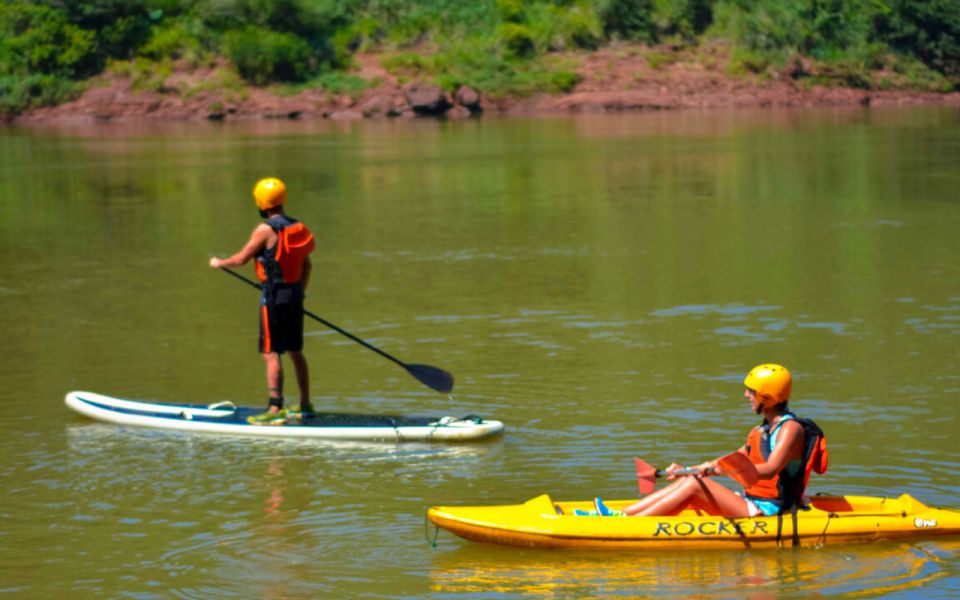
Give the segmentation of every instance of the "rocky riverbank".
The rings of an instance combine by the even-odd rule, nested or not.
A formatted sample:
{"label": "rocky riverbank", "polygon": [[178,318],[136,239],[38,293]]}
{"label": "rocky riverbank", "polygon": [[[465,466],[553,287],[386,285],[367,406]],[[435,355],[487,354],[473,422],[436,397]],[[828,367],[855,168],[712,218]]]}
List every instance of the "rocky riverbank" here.
{"label": "rocky riverbank", "polygon": [[728,76],[723,57],[705,61],[702,55],[688,61],[681,55],[653,62],[649,54],[612,47],[579,57],[578,82],[570,93],[491,98],[465,85],[453,93],[445,92],[424,77],[398,75],[384,70],[376,54],[358,56],[353,74],[373,84],[361,93],[335,95],[323,90],[306,90],[294,95],[282,95],[265,88],[248,87],[240,91],[216,89],[208,83],[224,65],[200,69],[174,71],[159,90],[138,90],[130,78],[119,76],[102,77],[76,100],[58,106],[38,109],[16,116],[14,123],[79,123],[134,120],[193,120],[308,119],[357,120],[368,118],[410,118],[420,116],[464,119],[491,113],[518,114],[693,109],[843,106],[947,105],[960,107],[960,93],[940,93],[896,89],[874,90],[812,85],[803,70],[811,67],[799,62],[787,72],[745,76]]}

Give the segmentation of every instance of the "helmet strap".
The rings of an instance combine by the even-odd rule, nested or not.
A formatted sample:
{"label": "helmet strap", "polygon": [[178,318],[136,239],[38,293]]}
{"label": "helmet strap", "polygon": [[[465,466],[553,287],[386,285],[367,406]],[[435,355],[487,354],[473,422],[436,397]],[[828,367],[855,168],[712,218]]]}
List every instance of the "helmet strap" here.
{"label": "helmet strap", "polygon": [[284,213],[282,205],[262,210],[264,209],[259,209],[259,213],[262,218],[267,219],[275,215]]}
{"label": "helmet strap", "polygon": [[[770,406],[771,409],[780,409],[779,414],[784,414],[789,411],[788,402],[784,402],[776,404]],[[760,415],[766,408],[765,404],[761,402],[758,406],[756,410],[756,414]]]}

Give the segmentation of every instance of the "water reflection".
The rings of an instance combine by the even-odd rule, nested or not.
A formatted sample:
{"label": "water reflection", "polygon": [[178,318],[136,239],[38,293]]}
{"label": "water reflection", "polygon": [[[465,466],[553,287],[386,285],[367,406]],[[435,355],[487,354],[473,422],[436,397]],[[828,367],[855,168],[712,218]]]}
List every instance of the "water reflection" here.
{"label": "water reflection", "polygon": [[[455,469],[458,458],[475,458],[483,455],[491,443],[456,444],[372,442],[348,440],[277,439],[215,434],[199,435],[194,433],[112,425],[91,422],[83,424],[68,425],[65,429],[73,467],[88,466],[93,462],[101,460],[104,453],[124,453],[148,443],[154,458],[169,453],[175,453],[179,460],[215,462],[247,456],[253,461],[261,460],[265,452],[281,450],[283,456],[300,452],[313,456],[322,454],[329,460],[341,460],[361,462],[384,462],[430,460],[441,458],[452,460]],[[443,471],[445,462],[433,466]],[[277,465],[275,473],[282,474],[282,468]]]}
{"label": "water reflection", "polygon": [[[558,597],[645,596],[661,595],[706,597],[773,598],[788,594],[866,597],[914,591],[951,573],[950,561],[960,556],[960,542],[948,541],[916,544],[877,544],[850,547],[739,552],[711,551],[604,553],[525,551],[512,548],[501,553],[482,552],[477,545],[437,551],[430,574],[432,591],[438,594],[485,598],[522,595]],[[439,548],[445,546],[442,535]]]}
{"label": "water reflection", "polygon": [[[274,598],[333,596],[347,588],[375,589],[381,578],[364,566],[369,562],[384,568],[396,560],[398,547],[422,545],[422,508],[427,502],[423,495],[433,485],[453,485],[462,490],[474,490],[482,459],[497,450],[498,444],[449,445],[278,440],[212,435],[200,436],[184,433],[88,423],[66,426],[66,472],[71,473],[61,492],[70,502],[59,509],[48,504],[44,511],[59,522],[56,535],[81,541],[82,553],[96,553],[101,578],[110,580],[124,572],[133,573],[124,588],[148,594],[158,588],[183,598],[265,597]],[[218,581],[216,589],[197,585],[205,581]],[[342,562],[360,551],[356,565]],[[328,569],[326,560],[340,566]]]}

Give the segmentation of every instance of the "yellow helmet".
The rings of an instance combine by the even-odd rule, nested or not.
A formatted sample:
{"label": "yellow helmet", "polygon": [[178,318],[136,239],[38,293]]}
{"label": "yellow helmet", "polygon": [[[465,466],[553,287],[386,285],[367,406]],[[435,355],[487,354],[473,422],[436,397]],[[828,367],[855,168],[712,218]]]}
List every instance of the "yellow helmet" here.
{"label": "yellow helmet", "polygon": [[268,177],[259,180],[254,187],[253,192],[256,204],[259,210],[263,211],[284,205],[286,201],[286,190],[285,185],[281,180],[272,177]]}
{"label": "yellow helmet", "polygon": [[745,386],[756,393],[761,406],[774,406],[788,401],[791,391],[792,382],[790,373],[784,366],[776,364],[762,364],[753,368],[747,375],[744,381]]}

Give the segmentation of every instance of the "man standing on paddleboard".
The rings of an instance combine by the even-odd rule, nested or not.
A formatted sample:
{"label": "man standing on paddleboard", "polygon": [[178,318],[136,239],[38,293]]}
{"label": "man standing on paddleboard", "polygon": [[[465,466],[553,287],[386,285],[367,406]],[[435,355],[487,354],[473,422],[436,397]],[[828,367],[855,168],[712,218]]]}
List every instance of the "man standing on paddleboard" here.
{"label": "man standing on paddleboard", "polygon": [[[250,239],[240,251],[226,259],[210,258],[209,265],[213,268],[241,266],[254,259],[261,290],[259,350],[265,362],[269,394],[267,411],[248,419],[252,424],[281,425],[294,416],[311,416],[315,413],[310,402],[308,364],[302,351],[304,320],[303,302],[312,267],[309,255],[315,247],[314,237],[304,224],[285,215],[286,185],[279,179],[269,177],[259,180],[253,190],[254,199],[264,221],[254,229]],[[281,357],[286,352],[293,363],[300,392],[300,413],[284,409],[283,386],[284,379]]]}

